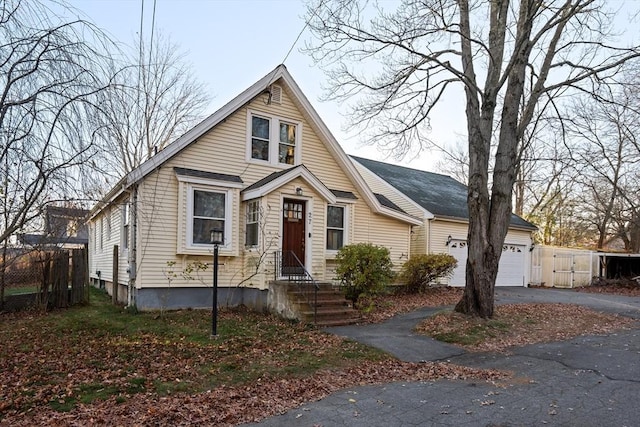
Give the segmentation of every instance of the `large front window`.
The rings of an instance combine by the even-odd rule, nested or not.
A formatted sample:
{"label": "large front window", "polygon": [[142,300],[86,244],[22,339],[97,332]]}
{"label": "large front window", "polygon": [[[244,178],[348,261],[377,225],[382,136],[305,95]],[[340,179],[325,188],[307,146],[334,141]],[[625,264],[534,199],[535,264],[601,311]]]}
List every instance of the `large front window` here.
{"label": "large front window", "polygon": [[192,244],[210,244],[210,233],[213,228],[225,229],[226,194],[218,192],[199,190],[194,190],[193,195]]}
{"label": "large front window", "polygon": [[326,249],[329,250],[338,250],[343,247],[344,243],[345,221],[345,208],[342,206],[328,206],[327,213],[327,226]]}

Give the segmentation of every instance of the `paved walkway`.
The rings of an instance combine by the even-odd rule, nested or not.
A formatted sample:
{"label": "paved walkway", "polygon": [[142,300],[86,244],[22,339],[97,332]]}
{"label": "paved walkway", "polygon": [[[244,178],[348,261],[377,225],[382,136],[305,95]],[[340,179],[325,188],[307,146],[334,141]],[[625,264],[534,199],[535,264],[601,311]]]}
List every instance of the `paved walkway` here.
{"label": "paved walkway", "polygon": [[[509,356],[487,353],[467,353],[456,347],[413,334],[412,329],[424,317],[435,313],[439,309],[424,309],[409,314],[397,316],[382,324],[331,328],[327,331],[379,348],[405,361],[449,361],[453,363],[481,368],[492,368],[514,371],[514,378],[507,387],[478,382],[441,380],[430,382],[403,382],[345,389],[317,402],[311,402],[280,416],[274,417],[254,425],[268,426],[526,426],[640,426],[640,328],[604,336],[586,336],[567,341],[530,345],[515,349]],[[496,303],[531,302],[559,302],[580,304],[597,310],[621,314],[640,319],[640,298],[581,293],[568,290],[517,288],[497,288]]]}

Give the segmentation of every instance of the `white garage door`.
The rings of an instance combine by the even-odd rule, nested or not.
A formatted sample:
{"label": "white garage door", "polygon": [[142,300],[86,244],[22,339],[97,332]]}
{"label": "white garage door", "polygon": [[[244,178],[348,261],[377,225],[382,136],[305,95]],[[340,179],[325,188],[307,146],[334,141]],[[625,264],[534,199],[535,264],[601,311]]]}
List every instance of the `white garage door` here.
{"label": "white garage door", "polygon": [[[504,244],[500,261],[498,275],[496,281],[496,286],[523,286],[525,273],[525,245]],[[465,286],[465,272],[467,256],[467,245],[466,241],[459,241],[453,240],[449,246],[449,253],[458,260],[458,266],[455,270],[449,282],[450,286]]]}

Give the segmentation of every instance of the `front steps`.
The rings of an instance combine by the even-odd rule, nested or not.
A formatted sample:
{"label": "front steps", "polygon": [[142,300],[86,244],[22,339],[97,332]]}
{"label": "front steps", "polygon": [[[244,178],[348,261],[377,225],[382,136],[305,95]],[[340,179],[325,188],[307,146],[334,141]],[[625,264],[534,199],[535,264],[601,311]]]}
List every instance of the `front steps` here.
{"label": "front steps", "polygon": [[302,284],[309,293],[309,301],[307,301],[307,297],[294,282],[284,281],[274,281],[271,286],[285,287],[290,311],[294,313],[296,318],[305,323],[314,324],[320,327],[325,327],[347,325],[356,323],[361,320],[360,312],[353,308],[351,301],[347,300],[339,288],[328,282],[318,282],[319,288],[317,292],[317,300],[315,313],[314,314],[312,283],[306,283]]}

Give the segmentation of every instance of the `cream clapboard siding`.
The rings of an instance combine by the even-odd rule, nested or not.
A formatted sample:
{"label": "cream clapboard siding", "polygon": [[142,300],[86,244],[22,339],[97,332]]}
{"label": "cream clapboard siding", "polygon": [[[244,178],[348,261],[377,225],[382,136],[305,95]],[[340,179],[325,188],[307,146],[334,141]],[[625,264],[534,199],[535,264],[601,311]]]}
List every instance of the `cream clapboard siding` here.
{"label": "cream clapboard siding", "polygon": [[[407,213],[418,218],[424,218],[427,214],[424,209],[405,196],[399,193],[396,189],[356,161],[354,163],[359,173],[367,183],[373,192],[385,195],[391,201]],[[410,241],[410,254],[424,254],[428,252],[427,220],[425,220],[425,225],[412,227]]]}
{"label": "cream clapboard siding", "polygon": [[[119,248],[118,263],[118,280],[121,285],[127,284],[129,279],[127,271],[128,265],[128,251],[123,247],[122,212],[122,206],[123,200],[119,200],[105,209],[97,216],[89,222],[89,272],[90,278],[103,280],[107,282],[113,282],[114,277],[112,272],[113,262],[113,248],[116,244]],[[107,222],[110,222],[110,233],[107,232]],[[100,276],[97,275],[99,270]]]}
{"label": "cream clapboard siding", "polygon": [[[247,122],[250,111],[289,120],[300,124],[302,128],[301,149],[302,163],[330,189],[354,192],[358,199],[352,209],[349,228],[351,241],[371,241],[389,247],[395,260],[409,251],[409,225],[373,213],[313,130],[309,123],[291,101],[288,92],[283,90],[281,104],[266,105],[262,97],[258,97],[234,113],[145,178],[138,188],[139,235],[137,259],[137,287],[179,287],[206,286],[210,281],[210,268],[191,280],[184,279],[179,272],[195,261],[211,264],[211,254],[206,249],[194,255],[179,252],[186,234],[186,192],[177,179],[173,168],[178,167],[240,176],[245,187],[281,168],[277,166],[246,162]],[[311,264],[312,272],[324,277],[326,272],[325,251],[326,202],[317,196],[303,180],[295,180],[267,197],[262,202],[267,202],[268,216],[266,235],[279,236],[281,224],[281,194],[295,195],[295,186],[302,186],[312,212],[312,238],[310,242],[314,254]],[[250,273],[244,268],[255,260],[261,250],[245,250],[244,243],[245,204],[240,202],[240,191],[233,189],[233,204],[231,248],[220,248],[219,286],[236,285],[246,279]],[[266,272],[255,276],[243,284],[265,289],[272,273]]]}

